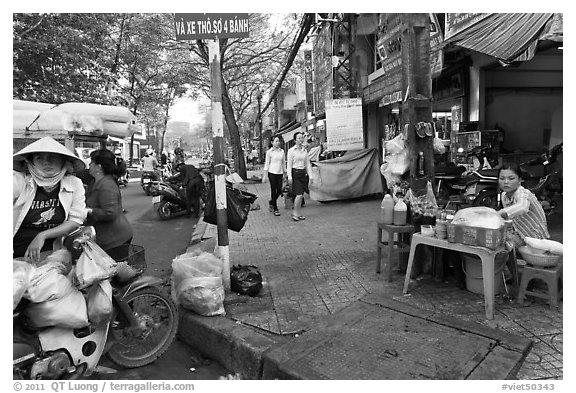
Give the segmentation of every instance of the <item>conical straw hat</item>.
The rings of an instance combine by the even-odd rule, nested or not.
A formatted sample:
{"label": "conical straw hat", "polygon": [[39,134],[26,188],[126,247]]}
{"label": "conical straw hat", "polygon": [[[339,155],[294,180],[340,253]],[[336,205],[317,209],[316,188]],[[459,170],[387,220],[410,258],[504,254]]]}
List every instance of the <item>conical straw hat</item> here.
{"label": "conical straw hat", "polygon": [[22,171],[24,168],[24,161],[30,154],[42,152],[55,153],[64,156],[65,160],[70,161],[73,165],[74,173],[86,168],[84,162],[77,157],[67,148],[49,136],[47,136],[32,143],[13,155],[13,169]]}

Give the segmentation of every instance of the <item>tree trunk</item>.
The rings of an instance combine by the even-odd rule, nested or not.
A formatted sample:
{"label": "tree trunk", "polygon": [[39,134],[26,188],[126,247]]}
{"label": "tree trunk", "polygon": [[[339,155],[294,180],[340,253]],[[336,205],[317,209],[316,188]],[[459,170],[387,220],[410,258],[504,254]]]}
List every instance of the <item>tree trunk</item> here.
{"label": "tree trunk", "polygon": [[223,77],[222,80],[222,107],[224,116],[230,135],[231,143],[235,157],[234,162],[234,169],[242,179],[247,180],[247,174],[245,162],[241,144],[240,133],[235,119],[234,112],[231,101],[228,94],[228,89]]}

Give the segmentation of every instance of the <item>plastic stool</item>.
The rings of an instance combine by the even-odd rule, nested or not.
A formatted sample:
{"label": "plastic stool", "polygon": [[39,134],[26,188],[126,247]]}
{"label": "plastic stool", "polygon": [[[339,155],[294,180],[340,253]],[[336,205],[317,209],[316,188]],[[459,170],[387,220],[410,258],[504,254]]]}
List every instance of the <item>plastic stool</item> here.
{"label": "plastic stool", "polygon": [[[524,266],[518,295],[518,301],[521,305],[525,299],[525,295],[528,295],[549,300],[550,308],[558,308],[558,300],[562,298],[562,290],[559,286],[558,281],[562,280],[563,270],[562,262],[560,264],[554,267],[547,268],[528,265]],[[537,292],[527,290],[527,286],[532,279],[540,279],[546,283],[548,293],[544,294]]]}
{"label": "plastic stool", "polygon": [[[393,225],[378,223],[377,226],[377,249],[376,272],[380,273],[381,269],[382,249],[385,248],[388,250],[388,255],[385,262],[384,267],[387,282],[392,281],[392,266],[391,266],[394,255],[409,254],[410,250],[411,237],[414,231],[414,225]],[[382,230],[386,231],[388,237],[387,241],[382,241]],[[398,234],[398,241],[394,239],[395,234]]]}

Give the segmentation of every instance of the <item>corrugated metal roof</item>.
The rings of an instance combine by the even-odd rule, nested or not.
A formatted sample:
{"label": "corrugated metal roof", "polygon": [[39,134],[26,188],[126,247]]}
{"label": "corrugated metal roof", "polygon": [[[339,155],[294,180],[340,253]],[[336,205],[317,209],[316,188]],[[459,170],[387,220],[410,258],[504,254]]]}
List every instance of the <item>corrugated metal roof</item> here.
{"label": "corrugated metal roof", "polygon": [[528,60],[533,57],[536,45],[546,24],[554,13],[506,13],[504,14],[493,14],[449,38],[447,42],[495,57],[505,62],[510,62],[518,60]]}

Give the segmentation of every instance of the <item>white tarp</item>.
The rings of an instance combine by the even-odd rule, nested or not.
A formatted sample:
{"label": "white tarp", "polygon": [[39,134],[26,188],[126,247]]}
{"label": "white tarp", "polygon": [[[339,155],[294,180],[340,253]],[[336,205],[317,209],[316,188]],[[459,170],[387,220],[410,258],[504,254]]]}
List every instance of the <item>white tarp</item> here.
{"label": "white tarp", "polygon": [[13,100],[13,128],[14,132],[23,131],[52,131],[88,133],[94,135],[108,135],[121,138],[130,137],[136,130],[135,117],[127,108],[86,103],[66,103],[58,105],[46,103],[33,102],[18,100]]}

